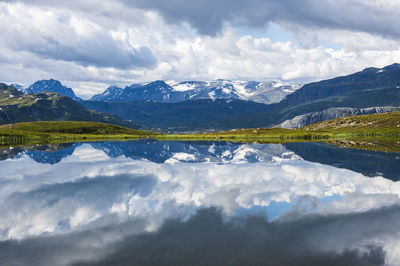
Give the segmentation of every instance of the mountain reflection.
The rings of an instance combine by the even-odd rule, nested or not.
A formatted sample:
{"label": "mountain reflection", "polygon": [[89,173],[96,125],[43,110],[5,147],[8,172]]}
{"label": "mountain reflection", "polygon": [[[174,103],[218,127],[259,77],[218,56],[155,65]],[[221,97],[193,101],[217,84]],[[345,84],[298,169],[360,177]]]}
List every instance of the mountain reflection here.
{"label": "mountain reflection", "polygon": [[[221,264],[262,265],[266,261],[273,265],[375,265],[400,263],[397,250],[400,246],[398,223],[400,216],[400,183],[380,176],[395,178],[397,164],[390,169],[390,163],[398,160],[395,154],[378,153],[344,150],[340,159],[342,149],[323,144],[284,144],[242,144],[226,142],[159,142],[152,140],[141,141],[90,143],[33,147],[10,149],[3,151],[4,160],[0,162],[0,258],[3,265],[136,265],[172,264],[187,265]],[[372,158],[376,161],[371,168],[362,168],[363,158]],[[353,163],[347,162],[353,154],[355,158]],[[379,169],[379,159],[383,163]],[[383,174],[376,173],[382,169]]]}
{"label": "mountain reflection", "polygon": [[23,155],[23,154],[27,154],[36,161],[42,163],[47,163],[52,164],[60,162],[63,158],[67,156],[72,154],[78,144],[72,144],[68,143],[66,144],[37,145],[18,147],[0,148],[0,160],[5,160],[11,158],[19,157]]}
{"label": "mountain reflection", "polygon": [[[283,145],[267,144],[244,144],[228,142],[186,142],[168,141],[162,142],[154,140],[136,140],[138,141],[116,142],[106,142],[90,143],[90,145],[96,149],[101,150],[111,158],[122,156],[136,160],[146,160],[158,163],[164,163],[169,160],[169,162],[177,161],[196,162],[228,162],[230,161],[252,163],[250,162],[268,161],[276,159],[279,157],[283,159],[300,159],[294,153],[285,149]],[[19,157],[26,154],[37,162],[53,164],[59,162],[64,158],[72,154],[76,147],[82,145],[82,143],[77,143],[73,144],[62,144],[43,146],[42,145],[23,147],[2,149],[0,160],[11,158]]]}
{"label": "mountain reflection", "polygon": [[304,160],[321,163],[347,169],[361,173],[364,175],[372,177],[377,176],[383,176],[386,178],[393,180],[400,180],[400,154],[396,153],[380,152],[363,150],[345,149],[335,146],[323,143],[288,143],[283,145],[287,148],[303,158]]}
{"label": "mountain reflection", "polygon": [[[136,160],[146,160],[158,163],[189,162],[251,163],[265,161],[301,159],[347,169],[358,172],[370,177],[381,176],[393,180],[400,180],[400,153],[381,152],[340,148],[340,147],[323,143],[300,143],[272,144],[244,144],[229,142],[190,142],[162,141],[150,140],[144,140],[121,142],[105,142],[89,143],[92,147],[102,151],[111,158],[122,156]],[[0,149],[0,160],[19,157],[27,155],[37,162],[47,164],[57,164],[64,158],[71,155],[82,143],[69,144],[41,145],[24,147]]]}

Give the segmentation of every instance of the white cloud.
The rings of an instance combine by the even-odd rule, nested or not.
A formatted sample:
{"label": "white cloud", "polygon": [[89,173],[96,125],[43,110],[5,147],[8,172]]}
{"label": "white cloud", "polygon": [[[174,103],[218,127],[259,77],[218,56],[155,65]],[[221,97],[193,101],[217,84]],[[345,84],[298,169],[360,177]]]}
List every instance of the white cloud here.
{"label": "white cloud", "polygon": [[25,51],[43,58],[77,63],[83,65],[90,65],[98,67],[112,67],[122,69],[140,67],[151,67],[155,62],[150,49],[146,47],[132,47],[124,40],[118,39],[114,39],[110,31],[91,21],[81,16],[58,10],[52,10],[42,9],[35,7],[27,7],[21,4],[8,4],[0,3],[1,19],[0,27],[3,34],[2,44],[16,51]]}
{"label": "white cloud", "polygon": [[[290,4],[277,4],[276,8],[284,10],[283,14],[268,14],[267,19],[254,15],[252,7],[242,10],[245,18],[226,16],[216,17],[216,24],[200,25],[193,12],[215,12],[216,16],[221,10],[209,11],[211,7],[199,2],[199,10],[192,10],[187,14],[171,19],[170,12],[183,12],[187,4],[181,2],[182,9],[160,9],[165,5],[153,6],[154,1],[146,3],[139,1],[130,2],[114,1],[107,2],[94,0],[83,3],[76,1],[63,2],[41,1],[20,2],[12,1],[0,2],[0,28],[3,34],[0,44],[2,51],[0,58],[0,81],[28,85],[39,79],[56,78],[76,90],[78,95],[85,97],[102,91],[109,85],[125,86],[132,83],[159,79],[174,80],[201,79],[208,80],[217,78],[263,80],[276,79],[303,81],[313,81],[352,73],[371,66],[381,67],[396,62],[400,62],[397,27],[392,26],[381,29],[372,25],[370,31],[361,25],[364,20],[358,15],[348,16],[345,21],[339,23],[338,8],[348,5],[345,13],[352,11],[359,12],[364,11],[374,19],[384,18],[391,22],[396,4],[389,1],[387,5],[379,5],[373,1],[359,3],[358,1],[330,3],[322,8],[320,4],[309,0],[295,14],[289,13]],[[292,35],[292,40],[278,43],[267,36],[244,35],[235,25],[238,21],[251,27],[265,25],[269,20]],[[235,14],[239,5],[225,6],[227,13]],[[197,29],[214,33],[210,35],[199,35]],[[325,43],[331,43],[337,46],[334,50]],[[308,12],[305,6],[312,7]],[[324,16],[322,10],[328,11]],[[320,11],[311,14],[315,9]]]}

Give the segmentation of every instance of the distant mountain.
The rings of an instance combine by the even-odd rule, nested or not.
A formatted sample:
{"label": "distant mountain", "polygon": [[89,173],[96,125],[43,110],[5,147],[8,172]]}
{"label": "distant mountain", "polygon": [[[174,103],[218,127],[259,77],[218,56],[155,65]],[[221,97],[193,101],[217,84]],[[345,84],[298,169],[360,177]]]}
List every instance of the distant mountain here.
{"label": "distant mountain", "polygon": [[123,89],[115,86],[110,86],[101,94],[94,95],[91,99],[93,101],[102,101],[109,102],[118,101],[119,98],[123,91]]}
{"label": "distant mountain", "polygon": [[13,86],[9,86],[3,83],[0,83],[0,106],[3,102],[5,103],[9,102],[13,102],[14,98],[19,97],[23,96],[22,92],[21,92],[14,87]]}
{"label": "distant mountain", "polygon": [[93,96],[90,100],[95,101],[114,102],[129,102],[141,100],[148,100],[158,102],[165,102],[170,103],[190,100],[207,99],[236,99],[249,100],[262,103],[270,103],[279,102],[287,95],[293,92],[301,86],[297,85],[284,84],[273,81],[264,82],[246,81],[237,81],[219,80],[206,82],[202,81],[171,82],[167,83],[161,80],[140,84],[134,84],[123,89],[115,86],[109,88],[101,94]]}
{"label": "distant mountain", "polygon": [[171,102],[171,98],[174,93],[174,89],[163,81],[159,80],[153,82],[141,84],[133,84],[124,88],[124,89],[118,87],[112,86],[106,89],[102,94],[94,95],[90,100],[94,101],[115,102],[129,102],[141,100],[149,100],[159,102]]}
{"label": "distant mountain", "polygon": [[10,84],[10,86],[12,86],[18,90],[22,92],[26,91],[25,90],[25,89],[22,85],[16,84]]}
{"label": "distant mountain", "polygon": [[32,93],[24,94],[13,87],[0,83],[0,124],[34,121],[94,121],[115,124],[135,128],[141,128],[141,126],[128,121],[124,121],[118,117],[112,115],[95,112],[88,110],[77,102],[66,96],[50,92],[36,94]]}
{"label": "distant mountain", "polygon": [[257,102],[269,104],[278,102],[285,98],[288,95],[294,92],[301,87],[301,85],[295,84],[286,84],[281,82],[273,81],[259,82],[253,81],[248,82],[238,82],[234,83],[236,89],[239,93],[241,99],[245,100],[249,100]]}
{"label": "distant mountain", "polygon": [[60,81],[52,79],[48,80],[43,80],[37,81],[28,87],[25,91],[27,93],[31,92],[32,93],[37,93],[52,92],[67,96],[77,101],[83,100],[81,98],[77,97],[72,89],[62,85]]}
{"label": "distant mountain", "polygon": [[174,100],[175,101],[195,100],[202,99],[210,99],[214,100],[219,99],[241,99],[240,93],[236,89],[233,82],[222,80],[220,80],[206,82],[204,81],[188,81],[176,83],[171,83],[171,86],[174,88],[176,96]]}
{"label": "distant mountain", "polygon": [[171,99],[174,95],[173,91],[174,92],[173,88],[161,80],[160,80],[149,83],[141,85],[139,84],[134,84],[125,88],[117,99],[117,101],[129,102],[133,101],[142,100],[149,100],[159,102],[175,102]]}

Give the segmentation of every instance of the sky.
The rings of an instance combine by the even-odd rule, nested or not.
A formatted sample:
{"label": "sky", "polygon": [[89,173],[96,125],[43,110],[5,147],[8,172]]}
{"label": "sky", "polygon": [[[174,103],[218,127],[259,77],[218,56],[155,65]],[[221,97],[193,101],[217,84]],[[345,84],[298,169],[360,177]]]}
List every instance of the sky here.
{"label": "sky", "polygon": [[27,86],[37,80],[54,78],[73,88],[79,96],[86,96],[101,92],[110,85],[124,86],[137,82],[157,80],[193,80],[232,79],[265,81],[270,80],[281,80],[293,83],[304,83],[357,72],[367,67],[381,67],[400,61],[400,29],[398,25],[400,14],[400,2],[396,0],[241,0],[204,0],[200,1],[186,0],[89,0],[85,1],[67,0],[0,0],[0,82],[21,84]]}

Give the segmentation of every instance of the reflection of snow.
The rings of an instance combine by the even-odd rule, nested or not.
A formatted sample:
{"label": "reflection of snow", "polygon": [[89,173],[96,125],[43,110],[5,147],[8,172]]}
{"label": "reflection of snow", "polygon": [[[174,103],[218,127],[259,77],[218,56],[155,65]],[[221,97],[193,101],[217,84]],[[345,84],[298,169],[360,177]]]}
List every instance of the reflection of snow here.
{"label": "reflection of snow", "polygon": [[184,153],[175,153],[172,157],[165,161],[165,163],[173,164],[177,162],[191,162],[195,161],[196,157],[192,154]]}

